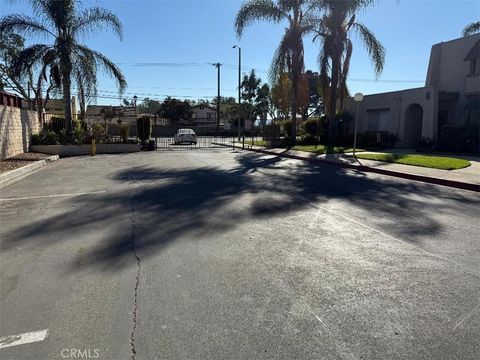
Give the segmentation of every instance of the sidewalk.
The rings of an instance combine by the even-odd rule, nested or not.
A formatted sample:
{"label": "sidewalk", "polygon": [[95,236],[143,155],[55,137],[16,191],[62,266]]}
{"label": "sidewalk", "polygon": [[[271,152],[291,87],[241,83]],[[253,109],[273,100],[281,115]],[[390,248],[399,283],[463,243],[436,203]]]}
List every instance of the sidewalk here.
{"label": "sidewalk", "polygon": [[[408,173],[431,177],[440,178],[449,180],[470,183],[480,185],[480,158],[476,157],[455,156],[455,157],[465,159],[470,161],[471,165],[465,168],[454,170],[445,170],[429,168],[417,166],[406,165],[394,163],[390,163],[363,159],[357,159],[358,162],[367,166],[386,169],[399,172]],[[368,154],[383,153],[381,152],[372,152],[366,151],[361,154]],[[446,155],[432,154],[418,154],[421,155],[444,156]],[[346,156],[352,156],[352,153],[347,153]]]}
{"label": "sidewalk", "polygon": [[346,168],[356,169],[360,171],[377,173],[389,176],[392,176],[431,183],[479,192],[480,192],[480,159],[473,157],[468,158],[471,164],[469,167],[456,170],[443,170],[407,165],[370,160],[358,159],[353,158],[352,154],[337,154],[319,155],[312,153],[282,148],[268,148],[256,146],[245,146],[245,149],[263,153],[313,162],[335,165]]}

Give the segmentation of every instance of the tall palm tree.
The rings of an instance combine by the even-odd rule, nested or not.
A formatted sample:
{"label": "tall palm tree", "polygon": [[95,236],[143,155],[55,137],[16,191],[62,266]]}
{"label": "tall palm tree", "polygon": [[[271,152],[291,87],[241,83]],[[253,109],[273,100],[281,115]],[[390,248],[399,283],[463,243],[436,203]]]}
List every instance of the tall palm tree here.
{"label": "tall palm tree", "polygon": [[329,151],[333,151],[333,145],[335,137],[335,131],[336,101],[338,97],[339,86],[342,94],[345,90],[346,78],[348,73],[351,56],[353,52],[353,46],[350,38],[352,33],[356,33],[363,43],[371,59],[377,76],[382,72],[385,60],[385,50],[383,46],[376,38],[372,32],[363,24],[355,21],[355,14],[360,11],[374,4],[376,0],[350,0],[346,1],[330,0],[319,0],[315,2],[317,7],[323,14],[317,25],[315,39],[321,40],[321,45],[319,57],[320,68],[321,75],[324,80],[330,78],[329,95],[328,105],[329,105],[328,117],[329,121]]}
{"label": "tall palm tree", "polygon": [[472,35],[476,33],[480,32],[480,21],[476,21],[478,22],[474,22],[466,26],[463,31],[463,36],[467,36]]}
{"label": "tall palm tree", "polygon": [[235,24],[236,33],[239,38],[243,35],[245,28],[253,23],[263,20],[272,22],[276,24],[285,21],[287,22],[287,27],[273,58],[270,70],[270,76],[272,83],[277,83],[281,78],[282,74],[287,73],[290,75],[292,85],[291,98],[292,128],[292,144],[294,144],[296,139],[296,118],[298,110],[298,94],[300,77],[304,69],[304,55],[303,36],[312,30],[313,14],[314,8],[309,0],[249,0],[243,3],[236,17]]}
{"label": "tall palm tree", "polygon": [[71,108],[71,91],[72,83],[85,90],[94,91],[97,79],[97,68],[101,67],[116,80],[119,91],[123,92],[126,86],[125,78],[119,68],[100,52],[91,49],[78,41],[78,37],[95,33],[106,27],[110,27],[118,37],[122,40],[123,30],[122,25],[116,15],[109,11],[101,8],[95,7],[80,11],[76,8],[77,0],[29,0],[36,14],[40,15],[38,20],[22,15],[16,14],[9,15],[0,19],[0,32],[11,31],[27,35],[39,36],[53,39],[51,44],[35,44],[22,51],[18,56],[15,66],[19,71],[39,63],[48,64],[58,67],[58,72],[61,78],[67,132],[70,136],[73,132]]}

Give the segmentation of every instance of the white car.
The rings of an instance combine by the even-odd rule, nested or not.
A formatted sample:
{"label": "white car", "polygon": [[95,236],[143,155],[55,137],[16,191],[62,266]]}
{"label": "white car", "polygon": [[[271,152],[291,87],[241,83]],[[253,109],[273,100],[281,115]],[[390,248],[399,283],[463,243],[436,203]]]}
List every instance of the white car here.
{"label": "white car", "polygon": [[195,133],[192,129],[178,129],[176,134],[174,137],[174,143],[177,144],[187,143],[192,144],[197,144],[197,137]]}

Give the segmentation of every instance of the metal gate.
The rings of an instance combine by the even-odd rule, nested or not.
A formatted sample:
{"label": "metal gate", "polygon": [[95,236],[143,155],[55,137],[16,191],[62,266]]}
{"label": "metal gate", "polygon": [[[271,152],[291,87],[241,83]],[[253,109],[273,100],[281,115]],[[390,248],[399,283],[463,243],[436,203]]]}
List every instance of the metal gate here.
{"label": "metal gate", "polygon": [[157,136],[156,137],[154,133],[153,138],[156,144],[156,149],[198,149],[202,148],[206,149],[213,148],[233,148],[233,141],[236,139],[232,136],[196,136],[196,143],[177,143],[175,140],[175,136]]}

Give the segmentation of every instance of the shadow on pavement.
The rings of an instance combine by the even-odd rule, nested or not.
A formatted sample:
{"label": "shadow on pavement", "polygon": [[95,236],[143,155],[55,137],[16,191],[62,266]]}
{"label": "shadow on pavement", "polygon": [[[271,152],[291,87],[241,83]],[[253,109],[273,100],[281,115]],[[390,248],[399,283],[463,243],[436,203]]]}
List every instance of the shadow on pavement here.
{"label": "shadow on pavement", "polygon": [[[422,235],[434,236],[442,230],[442,225],[433,217],[432,208],[437,214],[448,214],[461,206],[472,214],[477,211],[480,201],[472,197],[470,193],[450,191],[426,184],[395,180],[384,177],[375,177],[327,166],[315,166],[299,162],[290,163],[278,157],[242,153],[236,156],[236,167],[198,167],[174,169],[157,168],[152,166],[140,166],[123,170],[115,174],[113,181],[125,186],[118,190],[114,186],[108,193],[88,198],[80,198],[65,200],[75,202],[75,209],[66,212],[60,217],[53,217],[33,222],[6,235],[10,240],[2,244],[2,251],[7,251],[24,243],[37,241],[39,246],[45,247],[63,241],[75,241],[75,233],[79,233],[88,228],[109,228],[108,236],[98,239],[98,246],[82,257],[86,260],[76,262],[71,266],[73,271],[90,266],[98,266],[106,271],[115,271],[124,267],[133,266],[131,228],[134,223],[134,238],[136,251],[141,253],[142,258],[153,256],[171,243],[182,238],[194,239],[216,236],[247,223],[253,219],[284,217],[297,210],[308,209],[333,199],[344,201],[355,210],[381,222],[382,230],[388,233],[401,234],[402,239],[412,242],[421,242]],[[449,200],[452,206],[435,208],[432,204],[437,199]]]}

